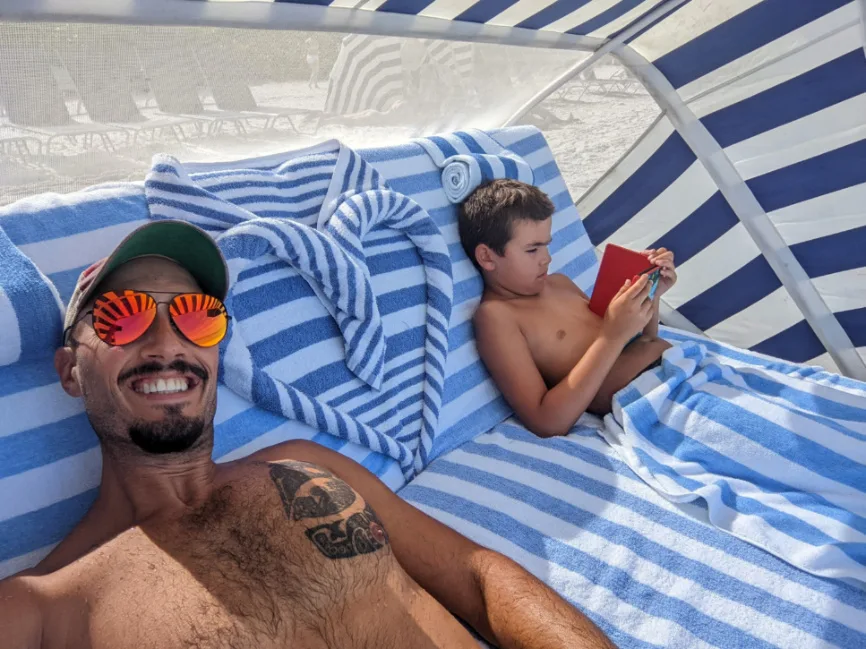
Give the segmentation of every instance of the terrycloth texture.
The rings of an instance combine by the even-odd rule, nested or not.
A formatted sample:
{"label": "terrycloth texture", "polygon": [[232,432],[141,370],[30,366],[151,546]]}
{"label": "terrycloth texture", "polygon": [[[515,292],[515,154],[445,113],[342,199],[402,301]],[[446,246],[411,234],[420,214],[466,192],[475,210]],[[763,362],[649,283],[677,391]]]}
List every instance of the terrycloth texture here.
{"label": "terrycloth texture", "polygon": [[515,179],[530,184],[534,182],[532,167],[518,155],[501,147],[498,143],[483,132],[476,129],[471,129],[465,132],[459,132],[445,136],[436,136],[415,140],[422,146],[438,167],[442,169],[442,185],[446,195],[452,203],[461,203],[478,187],[483,183],[497,179]]}
{"label": "terrycloth texture", "polygon": [[614,396],[613,413],[606,418],[603,435],[624,462],[660,494],[679,504],[699,500],[706,504],[710,521],[720,529],[749,542],[810,573],[826,577],[855,580],[866,586],[866,384],[845,380],[816,368],[797,367],[780,361],[756,367],[746,360],[730,362],[709,352],[705,345],[688,341],[665,351],[661,368],[643,374]]}
{"label": "terrycloth texture", "polygon": [[[452,260],[454,300],[448,340],[449,347],[440,431],[434,442],[433,458],[484,432],[512,413],[478,357],[471,320],[479,303],[483,288],[483,281],[460,245],[457,225],[458,207],[447,198],[441,183],[441,170],[417,141],[399,146],[363,151],[361,155],[386,177],[391,188],[414,198],[436,221],[447,243]],[[567,275],[586,292],[591,292],[598,269],[598,262],[552,154],[543,137],[535,127],[515,127],[478,134],[478,140],[466,145],[476,149],[486,145],[497,151],[508,149],[531,165],[535,184],[550,197],[555,209],[552,219],[552,234],[550,271]],[[400,282],[410,286],[423,279],[419,266],[402,261],[404,245],[392,237],[381,241],[377,246],[384,256],[399,258],[401,262],[387,262],[401,267]],[[462,139],[471,140],[470,134],[463,133]],[[399,299],[407,299],[405,290]]]}
{"label": "terrycloth texture", "polygon": [[866,592],[851,585],[810,575],[753,546],[713,527],[699,503],[675,505],[647,486],[589,426],[577,425],[568,437],[540,439],[511,420],[433,461],[422,474],[399,492],[401,497],[464,535],[517,561],[598,624],[619,649],[706,649],[713,646],[719,649],[817,649],[866,647]]}
{"label": "terrycloth texture", "polygon": [[53,345],[59,339],[62,329],[62,303],[57,292],[31,260],[20,251],[0,227],[0,275],[3,279],[0,285],[0,367],[34,360],[53,352]]}
{"label": "terrycloth texture", "polygon": [[[427,296],[425,271],[415,245],[403,234],[379,228],[369,233],[363,247],[387,340],[385,378],[381,391],[373,391],[345,365],[345,343],[341,330],[304,278],[277,257],[266,257],[240,274],[237,284],[249,298],[234,304],[233,325],[251,345],[268,338],[275,328],[295,323],[281,342],[287,356],[274,359],[273,370],[307,392],[312,391],[360,417],[384,398],[394,404],[391,416],[374,424],[393,429],[415,425],[420,420]],[[14,498],[0,498],[0,578],[35,564],[68,532],[90,506],[99,480],[100,458],[97,441],[79,402],[62,391],[51,361],[56,342],[51,334],[35,347],[37,360],[0,367],[0,494],[14,494]],[[446,198],[440,182],[441,172],[421,146],[409,143],[358,152],[386,178],[392,189],[413,198],[437,223],[451,254],[454,290],[439,433],[434,440],[433,455],[444,453],[504,420],[511,413],[478,357],[470,320],[481,295],[482,282],[458,241],[455,206]],[[38,195],[0,208],[0,228],[48,279],[47,293],[55,287],[65,302],[82,270],[106,254],[130,231],[149,220],[142,184],[116,183],[74,193]],[[394,489],[406,483],[399,465],[390,457],[256,406],[221,384],[218,388],[214,457],[218,462],[242,458],[259,449],[291,439],[310,439],[356,460]],[[551,271],[565,273],[590,292],[598,265],[595,256],[546,141],[535,127],[519,127],[494,131],[489,135],[532,165],[536,182],[554,203]],[[318,185],[299,200],[300,209],[315,205],[303,223],[315,224],[331,178],[322,173]],[[293,157],[314,155],[321,146],[300,151],[232,163],[234,167],[274,169]],[[187,171],[216,172],[227,167],[221,164],[186,165]],[[300,319],[298,305],[319,305],[317,317]],[[5,289],[9,273],[0,274],[0,289]],[[297,353],[315,360],[295,363]],[[256,209],[275,209],[281,207],[265,204]],[[9,340],[0,336],[0,348]]]}
{"label": "terrycloth texture", "polygon": [[[437,225],[413,200],[390,190],[372,167],[346,146],[333,142],[314,154],[294,158],[272,169],[234,169],[190,175],[179,162],[167,156],[157,156],[144,187],[152,218],[182,219],[219,233],[215,237],[228,262],[231,288],[225,304],[230,313],[242,312],[250,295],[237,283],[242,272],[263,259],[276,257],[303,276],[339,327],[345,342],[345,364],[356,376],[376,390],[382,388],[386,346],[383,325],[370,280],[363,244],[374,227],[405,234],[416,246],[425,269],[427,282],[426,331],[421,417],[417,431],[408,428],[386,432],[293,385],[272,368],[274,358],[285,357],[282,338],[291,332],[291,324],[273,331],[267,339],[249,342],[242,328],[232,328],[227,337],[220,378],[227,386],[258,405],[370,448],[399,461],[407,479],[425,466],[437,428],[447,354],[447,336],[452,300],[451,260]],[[293,320],[319,314],[319,304],[297,305]],[[331,178],[320,205],[309,196],[320,189],[323,174]],[[318,369],[317,359],[308,357],[307,372]],[[384,400],[375,415],[387,414],[390,405]]]}

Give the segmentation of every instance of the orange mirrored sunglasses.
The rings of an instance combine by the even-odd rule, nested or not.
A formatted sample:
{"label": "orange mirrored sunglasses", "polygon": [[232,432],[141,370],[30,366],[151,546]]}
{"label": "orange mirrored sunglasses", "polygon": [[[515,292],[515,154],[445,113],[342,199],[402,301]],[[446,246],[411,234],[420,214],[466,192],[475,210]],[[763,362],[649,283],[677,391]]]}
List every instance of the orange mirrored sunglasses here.
{"label": "orange mirrored sunglasses", "polygon": [[[168,304],[170,319],[176,330],[191,343],[204,348],[215,346],[225,337],[230,317],[221,301],[203,293],[171,293],[124,290],[120,292],[109,291],[95,297],[93,308],[81,314],[64,332],[64,341],[69,331],[83,318],[92,313],[92,325],[98,337],[108,345],[118,346],[130,344],[145,334],[155,321],[159,304]],[[170,301],[157,301],[153,295],[171,295]]]}

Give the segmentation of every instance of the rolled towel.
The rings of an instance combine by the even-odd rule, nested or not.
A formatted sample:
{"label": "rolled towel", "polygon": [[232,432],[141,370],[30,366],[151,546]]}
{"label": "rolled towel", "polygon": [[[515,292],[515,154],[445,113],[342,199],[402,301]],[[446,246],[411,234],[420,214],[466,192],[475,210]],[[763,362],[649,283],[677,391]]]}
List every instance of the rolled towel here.
{"label": "rolled towel", "polygon": [[531,167],[523,158],[507,150],[485,133],[474,129],[443,136],[434,136],[416,140],[431,157],[436,165],[442,169],[441,179],[444,191],[449,201],[453,203],[459,203],[465,200],[475,189],[484,183],[497,179],[509,178],[532,184],[534,179]]}
{"label": "rolled towel", "polygon": [[453,203],[459,203],[465,200],[476,188],[485,183],[497,179],[509,178],[529,183],[533,183],[533,175],[530,166],[521,158],[504,150],[500,155],[475,154],[457,155],[446,159],[442,174],[442,183],[447,197]]}

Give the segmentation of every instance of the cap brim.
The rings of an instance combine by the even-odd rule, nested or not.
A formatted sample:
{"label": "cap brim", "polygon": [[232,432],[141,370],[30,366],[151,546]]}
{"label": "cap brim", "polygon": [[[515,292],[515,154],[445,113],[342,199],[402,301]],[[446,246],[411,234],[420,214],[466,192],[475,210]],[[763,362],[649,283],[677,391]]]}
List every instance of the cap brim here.
{"label": "cap brim", "polygon": [[80,303],[84,303],[94,293],[98,286],[108,275],[127,262],[140,257],[156,255],[167,258],[177,263],[188,271],[206,294],[224,300],[228,291],[228,272],[224,258],[213,239],[201,229],[187,222],[172,220],[164,220],[150,223],[138,228],[127,236],[107,259],[83,296]]}

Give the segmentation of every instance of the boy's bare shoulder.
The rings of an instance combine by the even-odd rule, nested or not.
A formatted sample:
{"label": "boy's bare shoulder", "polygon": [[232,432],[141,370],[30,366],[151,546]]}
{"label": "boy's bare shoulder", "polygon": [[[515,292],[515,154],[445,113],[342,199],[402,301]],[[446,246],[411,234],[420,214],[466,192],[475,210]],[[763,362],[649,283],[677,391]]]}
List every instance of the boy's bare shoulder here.
{"label": "boy's bare shoulder", "polygon": [[575,284],[573,280],[564,274],[555,273],[548,276],[548,281],[552,283],[555,287],[564,289],[579,293],[585,296],[584,292]]}
{"label": "boy's bare shoulder", "polygon": [[515,316],[508,301],[497,299],[482,299],[473,316],[473,321],[476,326],[483,325],[496,321],[500,322],[504,319],[510,320]]}

